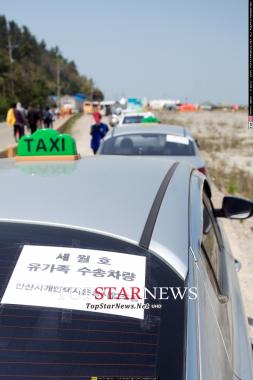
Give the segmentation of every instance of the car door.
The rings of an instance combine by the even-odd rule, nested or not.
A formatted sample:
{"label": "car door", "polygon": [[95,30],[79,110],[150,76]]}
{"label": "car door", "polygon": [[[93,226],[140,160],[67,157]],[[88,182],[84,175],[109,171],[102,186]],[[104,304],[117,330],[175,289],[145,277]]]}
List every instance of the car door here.
{"label": "car door", "polygon": [[[198,291],[198,296],[196,308],[199,360],[198,366],[201,380],[230,380],[234,378],[232,364],[231,333],[232,335],[230,302],[229,297],[223,293],[223,281],[225,284],[226,272],[224,269],[225,264],[222,258],[223,254],[223,249],[220,241],[220,237],[216,230],[215,220],[212,211],[212,206],[206,195],[202,195],[202,190],[198,176],[193,176],[191,190],[190,213],[190,231],[191,236],[190,247],[195,258],[194,263],[194,275],[195,281]],[[197,230],[197,237],[193,237]]]}
{"label": "car door", "polygon": [[[243,304],[237,274],[235,268],[235,261],[226,237],[222,227],[222,223],[217,220],[214,216],[212,201],[206,197],[205,201],[212,219],[213,226],[219,247],[220,257],[219,255],[220,265],[217,274],[218,283],[222,297],[227,297],[227,301],[226,303],[228,320],[222,321],[224,322],[221,329],[226,347],[229,354],[234,373],[241,379],[252,379],[252,371],[251,369],[252,363],[250,355],[249,341],[248,337]],[[226,329],[229,325],[229,331]]]}

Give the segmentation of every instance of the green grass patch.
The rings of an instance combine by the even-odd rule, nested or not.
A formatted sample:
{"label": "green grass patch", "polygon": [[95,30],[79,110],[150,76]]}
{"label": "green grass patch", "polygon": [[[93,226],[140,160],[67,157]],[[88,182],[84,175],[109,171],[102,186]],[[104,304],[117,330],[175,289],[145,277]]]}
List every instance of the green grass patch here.
{"label": "green grass patch", "polygon": [[247,198],[252,198],[253,188],[253,175],[246,171],[238,168],[233,168],[229,170],[227,169],[221,164],[221,165],[208,168],[211,178],[213,178],[216,185],[222,192],[234,195],[239,195],[243,196]]}
{"label": "green grass patch", "polygon": [[72,130],[74,126],[77,121],[82,115],[82,113],[77,113],[69,118],[58,130],[61,133],[66,133],[72,135]]}

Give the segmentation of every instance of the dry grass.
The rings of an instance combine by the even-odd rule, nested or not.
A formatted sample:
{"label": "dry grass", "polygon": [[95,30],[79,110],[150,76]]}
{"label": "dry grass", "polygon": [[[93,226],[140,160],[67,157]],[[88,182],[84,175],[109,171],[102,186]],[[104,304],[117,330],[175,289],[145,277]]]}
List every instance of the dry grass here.
{"label": "dry grass", "polygon": [[196,136],[196,137],[199,143],[201,149],[210,154],[215,151],[215,152],[219,152],[225,150],[232,149],[236,149],[240,148],[240,147],[243,142],[243,140],[238,140],[237,136],[225,137],[221,137],[217,138],[205,137],[200,135]]}
{"label": "dry grass", "polygon": [[216,165],[209,167],[209,172],[211,177],[218,188],[224,193],[228,193],[234,195],[241,195],[247,198],[252,198],[253,180],[253,175],[244,170],[235,167],[231,169],[227,169],[226,163],[222,163],[222,160]]}
{"label": "dry grass", "polygon": [[161,119],[160,119],[162,123],[167,124],[173,125],[186,127],[189,126],[189,123],[183,121],[176,118],[171,117],[173,116],[168,117],[169,116],[165,117]]}

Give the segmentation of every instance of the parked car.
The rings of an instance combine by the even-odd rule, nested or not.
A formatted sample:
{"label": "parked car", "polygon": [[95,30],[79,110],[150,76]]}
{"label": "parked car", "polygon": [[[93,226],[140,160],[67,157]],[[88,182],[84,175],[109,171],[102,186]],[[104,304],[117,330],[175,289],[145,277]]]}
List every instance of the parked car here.
{"label": "parked car", "polygon": [[98,154],[105,155],[157,156],[162,156],[168,158],[172,156],[174,160],[186,161],[194,167],[201,171],[203,174],[207,174],[206,165],[200,154],[197,143],[189,130],[183,127],[169,125],[155,124],[140,125],[135,124],[124,127],[116,127],[107,134],[99,150]]}
{"label": "parked car", "polygon": [[[211,380],[252,379],[251,360],[246,324],[234,260],[219,222],[220,218],[244,219],[252,215],[253,205],[251,201],[225,196],[221,209],[214,208],[210,190],[206,177],[183,162],[153,158],[99,156],[70,162],[58,161],[26,162],[4,159],[0,161],[0,263],[1,308],[0,319],[1,348],[0,353],[0,377],[4,379],[65,379],[115,377],[124,377],[169,380]],[[116,297],[131,293],[130,298]],[[113,287],[113,297],[107,296]]]}
{"label": "parked car", "polygon": [[177,109],[177,104],[173,104],[168,103],[164,104],[163,109],[169,111],[176,111]]}
{"label": "parked car", "polygon": [[151,117],[155,117],[153,113],[151,112],[126,112],[124,111],[120,114],[122,115],[113,115],[110,122],[111,126],[115,127],[116,126],[125,126],[131,124],[138,124],[142,123],[143,119],[146,118]]}

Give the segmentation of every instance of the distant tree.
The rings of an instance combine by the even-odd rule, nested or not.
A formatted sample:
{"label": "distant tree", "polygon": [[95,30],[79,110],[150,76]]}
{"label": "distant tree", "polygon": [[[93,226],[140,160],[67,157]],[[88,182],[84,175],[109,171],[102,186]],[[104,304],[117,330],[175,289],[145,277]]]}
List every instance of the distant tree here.
{"label": "distant tree", "polygon": [[104,96],[101,90],[97,88],[94,88],[92,91],[92,100],[95,101],[102,101],[104,100]]}
{"label": "distant tree", "polygon": [[[59,47],[48,49],[44,40],[38,42],[34,36],[26,26],[20,27],[13,21],[8,22],[5,17],[0,15],[0,117],[4,115],[11,102],[19,100],[25,105],[34,102],[45,106],[49,95],[57,94],[57,64],[60,64],[60,74],[61,94],[85,93],[87,97],[99,100],[103,99],[103,93],[99,89],[95,87],[94,82],[91,78],[79,74],[76,65],[74,61],[69,61],[62,56]],[[10,51],[8,47],[10,41],[12,45],[12,57],[14,61],[10,63]]]}
{"label": "distant tree", "polygon": [[4,16],[0,16],[0,49],[6,49],[7,47],[8,41],[7,24],[6,18]]}

